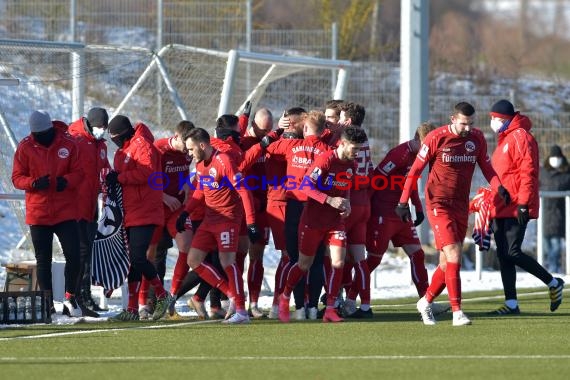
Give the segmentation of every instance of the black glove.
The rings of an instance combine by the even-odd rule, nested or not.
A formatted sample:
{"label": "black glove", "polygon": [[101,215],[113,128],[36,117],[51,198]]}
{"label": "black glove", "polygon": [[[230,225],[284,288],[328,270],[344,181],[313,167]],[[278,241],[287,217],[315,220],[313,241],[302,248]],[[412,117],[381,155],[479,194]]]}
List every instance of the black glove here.
{"label": "black glove", "polygon": [[252,106],[251,105],[251,101],[247,100],[245,104],[243,110],[243,114],[249,118],[250,114],[251,114],[251,110]]}
{"label": "black glove", "polygon": [[118,177],[119,173],[115,171],[110,171],[107,175],[105,179],[105,183],[107,187],[110,187],[118,183]]}
{"label": "black glove", "polygon": [[189,213],[185,211],[182,211],[176,221],[176,231],[180,233],[185,231],[186,229],[186,222],[189,215]]}
{"label": "black glove", "polygon": [[254,244],[262,239],[262,236],[256,224],[248,224],[247,227],[248,235],[251,243]]}
{"label": "black glove", "polygon": [[511,197],[508,191],[501,185],[500,185],[497,190],[498,194],[504,201],[506,205],[509,205],[511,201]]}
{"label": "black glove", "polygon": [[423,212],[416,212],[416,219],[413,223],[416,228],[418,226],[424,221],[425,217]]}
{"label": "black glove", "polygon": [[272,143],[277,140],[277,139],[273,133],[274,132],[270,132],[270,133],[266,135],[262,138],[260,142],[260,146],[264,149],[265,149]]}
{"label": "black glove", "polygon": [[63,177],[57,177],[56,180],[56,191],[59,192],[63,191],[67,186],[68,185],[68,181]]}
{"label": "black glove", "polygon": [[519,205],[517,206],[518,216],[518,221],[519,225],[526,225],[528,222],[530,218],[528,205]]}
{"label": "black glove", "polygon": [[411,221],[411,214],[408,203],[398,203],[397,208],[396,206],[395,212],[400,218],[403,222],[407,222]]}
{"label": "black glove", "polygon": [[34,180],[32,184],[32,188],[36,190],[43,190],[48,188],[50,184],[49,175],[45,175]]}

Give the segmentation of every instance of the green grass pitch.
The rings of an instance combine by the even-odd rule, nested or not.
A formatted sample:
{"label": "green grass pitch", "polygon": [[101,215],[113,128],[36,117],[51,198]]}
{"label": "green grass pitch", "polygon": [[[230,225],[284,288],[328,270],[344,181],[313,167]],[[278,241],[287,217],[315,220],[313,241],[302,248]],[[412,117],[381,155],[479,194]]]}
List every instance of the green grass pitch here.
{"label": "green grass pitch", "polygon": [[502,295],[497,292],[481,292],[464,294],[463,309],[473,322],[471,326],[451,327],[451,313],[439,316],[437,326],[423,326],[416,311],[414,299],[379,300],[373,308],[375,315],[373,320],[327,324],[317,321],[282,323],[271,320],[253,321],[250,325],[228,326],[215,322],[186,320],[181,322],[81,323],[73,325],[40,325],[0,330],[0,373],[2,379],[178,379],[419,379],[568,379],[570,368],[569,302],[563,303],[555,313],[549,312],[548,292],[533,290],[521,291],[519,299],[522,314],[518,316],[497,317],[486,314],[501,305]]}

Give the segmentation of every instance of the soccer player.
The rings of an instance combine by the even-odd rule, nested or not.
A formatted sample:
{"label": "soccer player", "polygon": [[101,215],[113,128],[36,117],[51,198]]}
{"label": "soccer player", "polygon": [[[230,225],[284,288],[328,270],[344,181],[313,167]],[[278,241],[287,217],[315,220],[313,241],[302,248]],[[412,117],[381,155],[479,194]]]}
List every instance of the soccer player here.
{"label": "soccer player", "polygon": [[[285,287],[279,301],[279,319],[283,322],[288,322],[290,317],[289,310],[289,300],[294,287],[310,268],[319,245],[323,243],[329,248],[332,268],[327,291],[327,307],[323,317],[323,322],[339,322],[343,320],[339,317],[334,308],[334,302],[341,285],[344,260],[346,251],[346,239],[344,225],[344,220],[351,212],[349,196],[351,181],[356,169],[355,159],[362,145],[366,140],[366,134],[362,129],[355,127],[348,127],[343,130],[339,146],[335,150],[329,151],[317,157],[307,171],[305,176],[299,186],[299,190],[308,195],[308,201],[302,212],[299,227],[299,260],[290,269]],[[306,178],[309,182],[305,183]]]}
{"label": "soccer player", "polygon": [[[249,313],[252,318],[262,318],[266,315],[258,308],[258,301],[264,274],[263,258],[265,247],[268,243],[270,230],[268,222],[267,209],[268,186],[263,185],[263,179],[267,178],[266,171],[266,157],[263,155],[255,160],[249,168],[244,168],[242,172],[245,178],[248,188],[252,190],[254,201],[256,215],[255,220],[262,237],[259,241],[249,244],[249,261],[247,277],[249,300]],[[240,149],[246,151],[256,144],[260,143],[261,139],[271,131],[273,127],[273,117],[269,109],[265,108],[260,108],[255,113],[250,128],[246,130],[246,134],[240,138]]]}
{"label": "soccer player", "polygon": [[509,205],[505,205],[497,199],[494,200],[494,212],[492,212],[492,226],[497,247],[497,255],[499,262],[505,297],[505,304],[493,313],[497,315],[520,314],[517,298],[516,285],[516,266],[535,276],[548,286],[551,301],[550,309],[553,313],[562,302],[564,282],[561,278],[555,278],[541,265],[533,258],[521,251],[528,220],[538,218],[539,202],[539,159],[538,144],[530,132],[532,124],[528,117],[515,111],[512,103],[502,98],[492,106],[490,114],[491,120],[490,124],[491,128],[498,136],[498,144],[492,156],[492,164],[501,180],[511,195],[513,202]]}
{"label": "soccer player", "polygon": [[[424,262],[424,253],[415,227],[419,225],[424,219],[424,213],[417,189],[413,189],[411,193],[411,201],[415,208],[416,218],[414,222],[404,222],[395,214],[394,210],[401,196],[404,179],[413,163],[425,136],[436,127],[429,123],[423,123],[417,128],[414,138],[391,149],[374,170],[371,189],[371,215],[367,225],[367,234],[366,249],[368,253],[366,261],[370,273],[379,265],[391,241],[395,247],[401,247],[411,260],[411,276],[417,290],[419,297],[423,297],[429,284],[427,271]],[[354,281],[349,291],[345,305],[354,303],[359,292],[364,305],[370,298],[370,281],[364,281],[367,288],[364,292],[364,297],[358,282]],[[365,316],[365,310],[348,317],[361,318]],[[436,303],[431,305],[435,309]]]}
{"label": "soccer player", "polygon": [[[193,239],[188,257],[188,265],[202,278],[208,282],[211,286],[216,287],[229,296],[235,308],[235,313],[224,323],[235,324],[249,323],[249,317],[245,307],[242,272],[236,262],[236,255],[239,232],[245,210],[245,216],[249,230],[257,231],[252,195],[242,183],[242,177],[235,164],[228,155],[213,148],[210,142],[210,136],[207,131],[201,128],[194,128],[185,138],[185,143],[189,153],[196,159],[196,174],[198,178],[198,186],[178,219],[178,227],[183,226],[190,212],[204,201],[206,205],[204,218]],[[228,278],[227,282],[214,267],[204,261],[207,253],[217,248],[219,252],[220,261]]]}
{"label": "soccer player", "polygon": [[[301,214],[308,198],[306,194],[298,189],[299,185],[302,181],[307,170],[317,157],[330,150],[328,145],[321,141],[320,137],[324,130],[326,121],[324,114],[319,111],[312,111],[305,113],[303,109],[298,107],[286,110],[285,122],[280,120],[279,125],[304,136],[304,139],[288,139],[284,138],[266,147],[266,152],[273,158],[287,161],[287,165],[285,186],[286,190],[285,228],[286,248],[292,266],[299,258],[298,231]],[[307,319],[307,312],[310,319],[317,319],[317,304],[323,281],[322,265],[316,262],[310,271],[308,277],[309,287],[317,289],[317,295],[314,304],[308,303],[309,310],[305,310],[305,283],[300,281],[294,291],[295,305],[295,319]],[[324,254],[322,246],[317,254],[319,261]],[[282,275],[286,279],[289,267],[284,267]]]}
{"label": "soccer player", "polygon": [[[149,260],[157,264],[156,257],[157,246],[163,236],[164,229],[166,229],[170,239],[174,238],[179,252],[172,279],[170,293],[175,296],[181,283],[189,269],[187,265],[187,256],[192,237],[192,229],[177,233],[176,222],[185,202],[188,186],[184,186],[192,159],[187,152],[183,136],[187,135],[195,126],[191,121],[183,120],[176,125],[174,136],[155,140],[154,145],[160,154],[162,182],[156,185],[162,187],[163,193],[162,197],[164,213],[164,220],[163,225],[157,227],[153,233],[147,254]],[[149,283],[143,278],[139,295],[139,317],[144,320],[144,313],[148,314],[150,310],[147,309],[147,299]],[[169,311],[170,315],[174,315],[174,303],[171,303]],[[161,254],[161,259],[165,261],[167,256]]]}
{"label": "soccer player", "polygon": [[344,102],[345,101],[333,99],[325,102],[325,110],[324,112],[326,119],[328,125],[335,125],[339,123],[341,111],[341,107]]}
{"label": "soccer player", "polygon": [[160,319],[165,313],[173,298],[164,288],[153,263],[147,259],[147,252],[153,232],[157,226],[163,225],[164,219],[164,213],[162,205],[163,192],[159,189],[152,189],[149,185],[149,178],[161,170],[159,153],[153,144],[154,137],[147,126],[142,123],[138,123],[133,127],[128,117],[121,115],[116,115],[109,123],[108,129],[111,139],[118,147],[114,159],[114,170],[107,174],[105,181],[108,186],[118,183],[122,186],[123,192],[124,223],[127,230],[130,261],[128,280],[129,297],[127,309],[110,319],[117,321],[139,320],[138,303],[140,284],[143,275],[155,289],[157,300],[152,320]]}
{"label": "soccer player", "polygon": [[[359,290],[366,294],[366,289],[370,287],[370,272],[366,261],[365,250],[367,222],[370,217],[369,179],[373,171],[373,164],[371,160],[370,149],[367,136],[365,141],[361,145],[355,161],[357,165],[353,181],[354,185],[350,192],[351,214],[345,219],[345,224],[347,240],[347,258],[344,269],[342,285],[348,291],[352,284],[352,268],[355,268],[354,282],[359,285]],[[347,126],[354,126],[362,129],[365,116],[365,108],[360,104],[349,102],[341,105],[339,124],[343,129]],[[362,302],[360,308],[356,309],[355,302],[348,301],[343,307],[345,315],[357,318],[372,318],[372,313],[370,306],[370,294],[361,297]],[[325,259],[325,264],[329,265],[329,260]],[[330,273],[330,267],[327,272]]]}
{"label": "soccer player", "polygon": [[475,167],[477,163],[486,179],[506,203],[510,203],[510,197],[491,165],[487,152],[487,144],[481,131],[473,127],[475,110],[472,105],[466,102],[461,102],[455,105],[449,124],[435,129],[427,135],[406,179],[403,191],[396,209],[396,214],[405,222],[411,221],[411,216],[408,201],[420,175],[425,166],[429,164],[430,169],[425,190],[427,216],[434,234],[436,247],[440,252],[440,260],[425,295],[416,304],[425,325],[432,325],[436,323],[431,306],[432,301],[447,287],[453,315],[453,326],[469,325],[472,321],[461,311],[461,287],[460,272],[462,245],[467,229],[470,187]]}

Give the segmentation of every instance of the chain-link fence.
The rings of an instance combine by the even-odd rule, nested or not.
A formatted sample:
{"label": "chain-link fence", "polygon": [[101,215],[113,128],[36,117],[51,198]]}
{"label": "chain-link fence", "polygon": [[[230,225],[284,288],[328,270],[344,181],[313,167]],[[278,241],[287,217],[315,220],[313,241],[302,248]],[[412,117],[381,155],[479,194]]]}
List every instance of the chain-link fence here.
{"label": "chain-link fence", "polygon": [[[158,22],[158,0],[107,1],[89,2],[81,0],[7,0],[0,3],[0,38],[64,41],[75,40],[89,45],[82,49],[22,46],[17,49],[0,46],[0,77],[20,78],[20,86],[3,88],[0,106],[18,141],[27,133],[27,118],[32,109],[47,109],[54,119],[72,121],[72,104],[78,101],[77,96],[83,97],[85,111],[93,106],[103,106],[113,112],[137,85],[133,96],[120,111],[135,120],[143,120],[160,137],[181,118],[159,68],[151,65],[158,45],[177,44],[161,58],[167,73],[191,119],[199,126],[209,128],[216,117],[226,64],[225,58],[207,56],[192,52],[182,46],[214,48],[222,52],[236,48],[248,48],[246,32],[246,1],[162,1],[162,21]],[[398,144],[399,136],[399,67],[397,63],[368,62],[354,62],[345,99],[361,103],[366,109],[365,127],[370,136],[374,163],[379,162],[390,148]],[[335,75],[328,70],[305,70],[301,72],[283,72],[283,77],[269,84],[257,105],[269,107],[277,116],[285,109],[294,106],[302,106],[308,109],[319,108],[331,97]],[[505,83],[495,86],[492,96],[474,93],[472,86],[454,82],[453,90],[441,85],[441,78],[433,78],[430,90],[430,120],[438,125],[447,123],[454,104],[463,100],[471,102],[477,109],[476,125],[487,132],[490,153],[495,145],[495,137],[487,126],[489,121],[487,112],[497,98],[518,95],[512,84]],[[252,51],[288,55],[303,55],[326,58],[332,54],[330,31],[284,31],[252,30],[250,47]],[[551,145],[556,142],[567,153],[570,148],[570,135],[565,127],[570,124],[570,113],[545,113],[522,109],[533,121],[533,132],[539,142],[541,157],[545,157]],[[255,87],[266,68],[252,64],[240,68],[236,82],[236,90],[230,108],[236,111],[251,89]],[[9,192],[13,149],[5,139],[0,139],[3,190]],[[71,54],[80,50],[82,66],[76,68]],[[473,182],[473,189],[485,182],[479,172]],[[82,92],[73,86],[78,76],[83,79]],[[141,81],[146,70],[153,71]],[[77,17],[72,19],[72,3]]]}

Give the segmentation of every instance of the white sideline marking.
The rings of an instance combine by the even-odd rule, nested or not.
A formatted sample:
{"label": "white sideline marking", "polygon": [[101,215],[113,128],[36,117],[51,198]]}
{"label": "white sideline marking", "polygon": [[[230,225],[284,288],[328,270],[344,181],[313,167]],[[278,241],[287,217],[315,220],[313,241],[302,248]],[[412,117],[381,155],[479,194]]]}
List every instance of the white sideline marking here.
{"label": "white sideline marking", "polygon": [[26,339],[36,339],[57,337],[73,335],[93,334],[95,333],[119,331],[124,331],[146,329],[153,329],[170,328],[182,326],[202,324],[211,323],[220,323],[222,320],[208,320],[204,321],[192,321],[172,324],[160,325],[138,326],[134,327],[118,328],[108,328],[87,330],[73,331],[57,333],[50,333],[44,334],[32,335],[9,337],[0,338],[0,341],[8,341]]}
{"label": "white sideline marking", "polygon": [[65,363],[82,361],[94,362],[151,361],[185,361],[189,360],[212,361],[228,360],[237,361],[257,361],[261,360],[268,361],[297,360],[365,360],[435,360],[459,359],[470,360],[474,359],[481,360],[502,360],[506,359],[521,360],[566,360],[570,359],[570,355],[369,355],[367,356],[227,356],[223,357],[215,356],[129,356],[95,357],[91,356],[65,357],[0,357],[0,363],[34,362],[51,363]]}
{"label": "white sideline marking", "polygon": [[[504,295],[497,295],[495,296],[485,296],[469,298],[462,298],[461,302],[464,303],[493,300],[497,299],[500,300],[504,300]],[[375,305],[371,305],[371,309],[393,308],[409,306],[414,306],[417,304],[416,303],[398,304]],[[522,293],[518,292],[517,293],[518,298],[532,297],[538,295],[549,295],[548,291],[539,291],[535,292]],[[563,293],[567,293],[569,290],[564,288]],[[437,299],[433,302],[438,302]]]}

